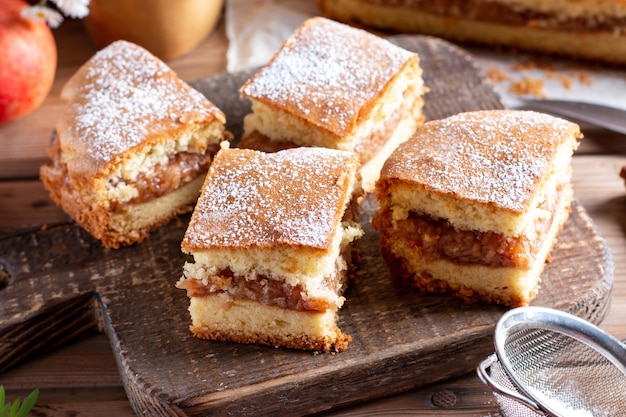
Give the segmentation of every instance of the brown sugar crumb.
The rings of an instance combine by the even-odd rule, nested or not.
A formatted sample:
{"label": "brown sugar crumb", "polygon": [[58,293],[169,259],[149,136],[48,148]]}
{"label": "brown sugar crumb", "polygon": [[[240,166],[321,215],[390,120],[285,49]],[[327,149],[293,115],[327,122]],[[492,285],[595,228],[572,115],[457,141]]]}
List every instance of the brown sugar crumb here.
{"label": "brown sugar crumb", "polygon": [[517,95],[533,95],[540,98],[545,98],[546,96],[544,91],[545,83],[543,80],[529,77],[526,77],[510,85],[509,91]]}
{"label": "brown sugar crumb", "polygon": [[[576,69],[568,70],[558,69],[548,62],[532,60],[526,60],[522,62],[510,65],[507,70],[503,70],[496,67],[490,67],[485,70],[485,74],[488,79],[495,83],[505,83],[509,85],[508,92],[519,96],[532,95],[542,99],[548,97],[545,92],[546,82],[558,82],[566,90],[571,90],[575,84],[588,85],[592,85],[592,79],[589,74],[582,69]],[[517,80],[519,73],[527,72],[534,71],[533,76],[538,70],[540,79],[527,76]]]}
{"label": "brown sugar crumb", "polygon": [[510,78],[508,74],[498,68],[493,67],[486,69],[486,75],[491,81],[496,83],[511,79]]}
{"label": "brown sugar crumb", "polygon": [[558,75],[557,78],[561,84],[565,89],[569,90],[572,88],[573,82],[572,78],[565,75]]}
{"label": "brown sugar crumb", "polygon": [[588,73],[577,71],[576,71],[574,75],[575,75],[578,81],[579,82],[584,85],[590,85],[592,84],[592,80]]}

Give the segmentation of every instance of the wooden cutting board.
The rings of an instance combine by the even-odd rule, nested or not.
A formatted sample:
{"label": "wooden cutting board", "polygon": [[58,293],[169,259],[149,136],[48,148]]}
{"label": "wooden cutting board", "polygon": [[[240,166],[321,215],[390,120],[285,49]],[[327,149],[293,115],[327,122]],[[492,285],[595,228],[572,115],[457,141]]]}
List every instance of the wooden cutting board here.
{"label": "wooden cutting board", "polygon": [[[305,415],[381,397],[472,372],[480,361],[493,351],[491,332],[505,308],[481,303],[468,305],[456,299],[434,295],[421,295],[392,283],[378,250],[378,237],[369,222],[377,203],[368,198],[361,218],[366,234],[358,243],[362,254],[355,285],[346,293],[347,301],[340,313],[340,328],[354,338],[347,351],[336,354],[317,354],[305,351],[199,340],[190,334],[187,295],[174,287],[185,260],[179,246],[190,216],[179,217],[141,244],[118,250],[105,249],[74,223],[55,225],[0,236],[0,372],[29,358],[95,330],[107,333],[129,398],[136,413],[154,416],[251,415]],[[598,324],[608,308],[613,284],[613,263],[606,245],[583,208],[576,202],[543,275],[542,289],[534,304],[569,311]],[[478,67],[464,51],[442,40],[418,36],[392,37],[393,42],[420,53],[425,81],[430,90],[425,99],[427,119],[440,118],[463,111],[503,107],[490,83],[481,77]],[[225,111],[229,129],[238,137],[241,132],[241,123],[250,106],[239,98],[238,87],[252,74],[248,72],[231,75],[226,74],[195,81],[193,85]]]}

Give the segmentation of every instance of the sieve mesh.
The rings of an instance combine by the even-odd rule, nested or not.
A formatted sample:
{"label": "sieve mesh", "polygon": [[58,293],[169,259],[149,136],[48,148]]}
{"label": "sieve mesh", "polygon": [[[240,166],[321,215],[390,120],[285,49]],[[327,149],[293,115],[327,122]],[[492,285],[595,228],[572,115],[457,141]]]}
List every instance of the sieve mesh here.
{"label": "sieve mesh", "polygon": [[[532,409],[509,397],[504,395],[500,395],[497,391],[494,391],[494,395],[497,402],[504,417],[534,417],[543,415],[536,412]],[[509,390],[510,391],[517,391],[517,388],[506,374],[500,363],[496,361],[491,366],[489,370],[492,379],[498,386]]]}
{"label": "sieve mesh", "polygon": [[626,415],[626,347],[619,341],[593,325],[579,318],[560,311],[536,307],[524,307],[507,312],[498,322],[495,333],[496,352],[481,363],[477,371],[482,380],[492,388],[503,413],[507,417],[534,417],[544,415],[562,417],[609,417]]}
{"label": "sieve mesh", "polygon": [[504,345],[504,353],[509,363],[513,378],[526,390],[526,394],[547,406],[551,412],[568,416],[622,416],[626,411],[626,376],[608,359],[596,349],[572,337],[555,331],[542,329],[523,329],[509,334]]}

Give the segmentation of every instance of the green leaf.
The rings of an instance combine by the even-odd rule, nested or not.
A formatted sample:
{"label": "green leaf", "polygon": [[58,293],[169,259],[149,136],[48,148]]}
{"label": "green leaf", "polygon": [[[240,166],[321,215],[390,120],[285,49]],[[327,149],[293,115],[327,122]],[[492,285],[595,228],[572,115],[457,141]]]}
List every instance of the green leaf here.
{"label": "green leaf", "polygon": [[0,417],[26,417],[35,405],[38,398],[39,392],[38,388],[34,390],[24,399],[23,403],[20,399],[16,399],[13,404],[9,403],[5,404],[6,398],[5,388],[0,384]]}
{"label": "green leaf", "polygon": [[24,400],[18,412],[16,417],[26,417],[27,415],[32,409],[35,405],[38,398],[39,391],[40,390],[36,389],[30,393]]}
{"label": "green leaf", "polygon": [[5,415],[4,411],[5,403],[5,391],[4,386],[0,385],[0,410],[2,410],[2,412],[0,415],[0,417],[4,417]]}
{"label": "green leaf", "polygon": [[20,405],[21,404],[20,399],[16,399],[13,403],[9,414],[11,417],[15,417],[16,416],[19,409]]}

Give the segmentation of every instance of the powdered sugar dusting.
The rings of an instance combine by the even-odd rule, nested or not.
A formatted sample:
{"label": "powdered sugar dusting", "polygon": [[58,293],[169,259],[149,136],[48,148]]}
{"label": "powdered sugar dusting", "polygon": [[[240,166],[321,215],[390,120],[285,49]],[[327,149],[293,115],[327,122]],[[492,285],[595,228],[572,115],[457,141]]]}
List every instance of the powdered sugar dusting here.
{"label": "powdered sugar dusting", "polygon": [[180,80],[167,65],[142,48],[128,42],[118,41],[98,52],[84,65],[64,89],[64,96],[69,102],[59,125],[64,147],[70,147],[91,159],[90,163],[97,165],[111,161],[117,155],[134,147],[154,133],[182,127],[185,122],[213,119],[219,111],[201,94]]}
{"label": "powdered sugar dusting", "polygon": [[362,30],[326,19],[317,17],[307,21],[291,36],[269,64],[255,75],[241,90],[244,95],[279,106],[308,121],[317,125],[336,124],[342,136],[354,126],[362,107],[375,99],[381,90],[414,54]]}
{"label": "powdered sugar dusting", "polygon": [[522,211],[528,205],[542,178],[550,170],[551,161],[560,145],[578,132],[577,126],[565,120],[544,114],[528,111],[501,111],[495,110],[463,113],[439,121],[429,122],[408,142],[398,148],[385,167],[384,176],[395,177],[422,184],[437,192],[453,194],[462,198],[484,203],[492,203],[509,210]]}
{"label": "powdered sugar dusting", "polygon": [[183,243],[183,247],[207,248],[213,246],[246,247],[251,245],[261,247],[285,244],[325,249],[329,245],[343,215],[343,211],[351,193],[347,188],[357,169],[358,159],[354,153],[321,148],[297,148],[270,154],[244,149],[222,149],[212,163],[204,189],[195,209]]}

